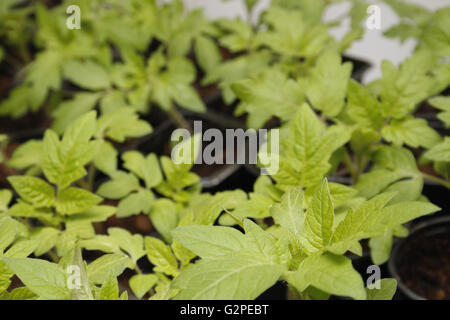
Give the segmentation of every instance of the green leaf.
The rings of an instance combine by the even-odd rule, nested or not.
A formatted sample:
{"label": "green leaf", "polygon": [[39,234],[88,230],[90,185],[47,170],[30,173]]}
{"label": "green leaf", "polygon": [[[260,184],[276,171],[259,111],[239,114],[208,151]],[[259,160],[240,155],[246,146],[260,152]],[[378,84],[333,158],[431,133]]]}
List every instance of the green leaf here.
{"label": "green leaf", "polygon": [[113,276],[111,276],[103,285],[100,292],[100,300],[119,300],[119,288],[117,279]]}
{"label": "green leaf", "polygon": [[87,269],[88,275],[90,281],[96,284],[102,284],[109,280],[110,277],[116,277],[120,275],[125,269],[129,263],[129,259],[126,255],[122,254],[106,254],[97,259],[93,263],[89,264]]}
{"label": "green leaf", "polygon": [[285,193],[282,197],[280,203],[276,204],[272,207],[270,211],[273,218],[275,222],[284,228],[292,232],[296,235],[300,234],[304,229],[304,221],[303,204],[304,198],[302,189],[299,187],[294,187],[285,192]]}
{"label": "green leaf", "polygon": [[319,14],[304,13],[299,10],[287,10],[273,5],[263,16],[264,21],[270,25],[269,31],[265,32],[259,32],[256,37],[255,41],[257,46],[266,46],[283,56],[295,58],[305,57],[306,58],[314,58],[319,55],[324,48],[331,40],[325,25],[321,24],[316,24],[318,20],[313,18],[318,16]]}
{"label": "green leaf", "polygon": [[414,148],[423,147],[430,148],[439,143],[441,139],[439,134],[435,130],[428,126],[428,123],[423,119],[404,119],[400,120],[392,120],[390,125],[382,129],[382,136],[389,142],[391,142],[395,145],[401,146],[405,144]]}
{"label": "green leaf", "polygon": [[450,127],[450,97],[438,96],[440,97],[436,97],[429,100],[429,104],[438,109],[442,110],[443,112],[439,114],[438,113],[438,118],[448,127]]}
{"label": "green leaf", "polygon": [[135,193],[132,193],[125,198],[120,201],[118,207],[116,215],[118,217],[127,217],[132,215],[136,215],[142,213],[148,214],[151,208],[152,204],[154,200],[154,196],[152,192],[148,190],[142,189]]}
{"label": "green leaf", "polygon": [[120,199],[126,196],[132,192],[139,190],[140,186],[138,180],[134,174],[121,171],[116,171],[112,176],[112,180],[108,181],[104,183],[98,188],[97,192],[100,196],[111,199]]}
{"label": "green leaf", "polygon": [[101,97],[101,93],[84,92],[80,92],[75,94],[72,99],[63,101],[52,113],[54,120],[52,124],[52,129],[56,131],[58,134],[62,134],[70,125],[74,120],[82,116],[93,109]]}
{"label": "green leaf", "polygon": [[130,278],[129,283],[130,287],[137,298],[141,299],[157,282],[158,281],[158,277],[156,275],[152,274],[137,274]]}
{"label": "green leaf", "polygon": [[337,116],[341,111],[344,105],[344,101],[347,91],[347,87],[352,71],[352,63],[346,63],[342,64],[342,60],[339,54],[329,51],[318,58],[316,66],[312,69],[308,83],[306,94],[313,107],[323,112],[325,116],[332,117]]}
{"label": "green leaf", "polygon": [[131,235],[128,231],[123,229],[117,228],[109,228],[108,233],[115,241],[119,247],[128,253],[131,257],[135,264],[141,257],[145,255],[144,245],[144,241],[142,235],[138,234]]}
{"label": "green leaf", "polygon": [[77,214],[71,215],[65,218],[67,222],[68,221],[72,221],[95,222],[100,222],[105,221],[116,212],[116,207],[103,205],[104,206],[95,206],[81,213]]}
{"label": "green leaf", "polygon": [[220,53],[216,45],[212,39],[208,37],[204,36],[200,36],[195,39],[195,51],[196,59],[203,71],[207,72],[215,67],[220,63],[221,59]]}
{"label": "green leaf", "polygon": [[330,243],[332,235],[334,220],[334,209],[328,184],[326,179],[324,179],[313,196],[310,203],[306,214],[305,225],[305,236],[309,244],[318,250],[322,250]]}
{"label": "green leaf", "polygon": [[8,206],[10,202],[12,199],[12,193],[10,190],[4,189],[5,190],[0,190],[0,212],[3,212],[8,210]]}
{"label": "green leaf", "polygon": [[50,207],[54,200],[55,194],[53,188],[43,180],[39,178],[34,177],[22,176],[11,176],[7,179],[20,196],[25,200],[31,203],[36,207]]}
{"label": "green leaf", "polygon": [[372,260],[374,264],[380,265],[388,261],[391,251],[393,243],[393,230],[388,228],[382,236],[378,237],[371,238],[369,241],[370,251],[370,255]]}
{"label": "green leaf", "polygon": [[58,137],[52,130],[47,130],[44,137],[44,157],[42,161],[42,168],[48,180],[63,189],[67,187],[73,182],[83,177],[86,173],[84,167],[92,158],[98,145],[93,142],[89,142],[94,133],[96,124],[96,112],[90,112],[85,115],[74,122],[66,131],[61,142]]}
{"label": "green leaf", "polygon": [[206,108],[202,100],[195,89],[188,85],[182,84],[176,84],[169,87],[170,93],[173,97],[177,104],[186,109],[196,112],[205,112]]}
{"label": "green leaf", "polygon": [[70,291],[67,286],[66,279],[66,275],[62,269],[57,265],[43,260],[26,258],[0,258],[20,279],[27,287],[42,299],[53,300],[70,300]]}
{"label": "green leaf", "polygon": [[257,115],[260,121],[251,123],[250,127],[259,128],[263,126],[272,116],[276,116],[284,120],[288,120],[304,101],[303,92],[299,84],[289,78],[282,72],[276,69],[268,69],[261,73],[253,79],[241,80],[234,83],[231,86],[234,93],[242,102],[244,109],[252,116]]}
{"label": "green leaf", "polygon": [[334,231],[332,240],[328,250],[336,254],[343,254],[351,247],[352,243],[361,239],[377,236],[389,227],[379,223],[384,218],[383,211],[383,207],[392,199],[395,194],[391,193],[383,193],[362,204],[356,211],[350,210],[342,221],[338,225]]}
{"label": "green leaf", "polygon": [[376,169],[364,174],[363,174],[358,182],[355,186],[356,189],[360,191],[358,195],[366,198],[370,198],[386,190],[387,187],[393,183],[401,179],[409,177],[411,173],[398,170]]}
{"label": "green leaf", "polygon": [[31,98],[28,100],[32,110],[37,110],[45,100],[50,89],[58,90],[60,89],[61,79],[60,69],[63,58],[60,52],[56,50],[45,50],[38,54],[35,59],[27,68],[27,72],[25,82],[30,86],[31,84],[30,92]]}
{"label": "green leaf", "polygon": [[236,252],[245,248],[245,241],[244,234],[235,229],[229,227],[213,226],[182,226],[184,227],[179,227],[172,231],[172,236],[184,246],[191,251],[202,258],[215,258]]}
{"label": "green leaf", "polygon": [[82,240],[78,241],[78,245],[82,248],[89,250],[99,250],[106,253],[120,253],[120,251],[119,244],[112,238],[108,236],[102,235],[96,235],[96,236],[90,239]]}
{"label": "green leaf", "polygon": [[[14,275],[14,273],[7,267],[5,263],[0,260],[0,292],[6,292],[6,290],[10,287],[11,283],[11,279]],[[3,296],[1,295],[0,295],[1,298]]]}
{"label": "green leaf", "polygon": [[251,27],[246,22],[239,19],[218,19],[217,22],[218,26],[223,29],[228,33],[219,39],[221,45],[228,49],[232,52],[237,52],[249,49],[248,48],[248,44],[251,39],[252,33]]}
{"label": "green leaf", "polygon": [[375,230],[380,227],[395,227],[418,218],[422,216],[430,214],[436,212],[440,210],[440,208],[433,204],[428,202],[420,201],[407,201],[405,202],[397,203],[383,208],[381,213],[376,224],[372,225],[372,228]]}
{"label": "green leaf", "polygon": [[8,250],[4,255],[6,257],[12,257],[23,258],[27,257],[35,251],[39,244],[39,243],[34,240],[19,240],[14,243]]}
{"label": "green leaf", "polygon": [[176,276],[178,273],[178,265],[176,259],[172,253],[170,247],[166,245],[160,240],[156,238],[150,237],[145,237],[145,243],[146,253],[149,260],[155,267],[153,271],[167,273],[165,274]]}
{"label": "green leaf", "polygon": [[117,170],[117,157],[118,153],[116,149],[112,145],[111,143],[107,142],[103,142],[93,160],[95,167],[107,175],[111,176],[115,174]]}
{"label": "green leaf", "polygon": [[255,223],[248,219],[245,219],[243,225],[245,232],[245,244],[248,249],[253,251],[273,262],[283,264],[285,256],[282,254],[280,254],[280,248],[278,244],[278,240],[270,233],[265,231]]}
{"label": "green leaf", "polygon": [[13,219],[9,217],[3,217],[1,218],[0,219],[0,254],[10,245],[11,245],[15,238],[17,233],[17,228],[15,223]]}
{"label": "green leaf", "polygon": [[92,61],[88,60],[83,62],[75,60],[71,60],[64,63],[63,73],[64,77],[68,79],[74,83],[82,88],[92,90],[99,90],[108,88],[110,85],[108,74],[100,65]]}
{"label": "green leaf", "polygon": [[417,52],[412,56],[407,59],[400,66],[398,71],[390,61],[383,61],[381,68],[383,75],[381,82],[381,90],[380,95],[383,105],[383,114],[392,116],[396,119],[403,118],[413,111],[417,104],[426,99],[436,82],[428,74],[432,66],[432,59],[429,52],[423,50]]}
{"label": "green leaf", "polygon": [[170,232],[175,228],[178,224],[179,219],[175,203],[168,199],[163,198],[155,201],[150,211],[149,216],[152,223],[156,230],[161,234],[165,241],[169,243],[172,242],[172,237]]}
{"label": "green leaf", "polygon": [[145,181],[147,188],[155,187],[161,183],[162,179],[162,175],[159,164],[158,160],[155,154],[151,153],[145,157],[140,153],[136,151],[131,151],[126,153],[122,157],[124,163],[124,167],[134,173],[139,177]]}
{"label": "green leaf", "polygon": [[32,230],[31,235],[31,239],[36,242],[38,242],[38,245],[34,253],[36,256],[40,256],[46,253],[52,249],[57,243],[59,236],[60,232],[58,229],[51,227],[37,227]]}
{"label": "green leaf", "polygon": [[339,256],[328,253],[327,254],[310,256],[301,262],[297,271],[289,273],[286,277],[287,281],[295,287],[301,292],[305,290],[308,286],[312,286],[328,293],[340,296],[347,296],[358,300],[362,300],[366,299],[366,294],[363,280],[360,275],[353,267],[350,259],[343,256]]}
{"label": "green leaf", "polygon": [[178,300],[249,300],[254,299],[274,284],[279,278],[285,269],[282,266],[274,264],[260,256],[253,253],[242,252],[224,256],[213,260],[208,259],[202,260],[184,270],[173,282],[171,287],[184,289],[174,298]]}
{"label": "green leaf", "polygon": [[20,170],[35,166],[40,166],[42,154],[42,150],[43,146],[42,141],[38,140],[28,140],[28,141],[20,145],[14,152],[12,156],[7,163],[10,167]]}
{"label": "green leaf", "polygon": [[26,287],[21,287],[19,288],[14,289],[10,292],[5,291],[1,294],[0,295],[0,300],[22,300],[20,301],[29,300],[35,300],[39,297],[28,288]]}
{"label": "green leaf", "polygon": [[100,203],[104,199],[86,190],[78,188],[72,187],[67,189],[66,189],[59,192],[58,197],[56,204],[56,208],[58,212],[65,215],[69,215],[82,212],[89,209],[94,206]]}
{"label": "green leaf", "polygon": [[281,143],[282,147],[278,171],[272,175],[280,189],[285,190],[294,186],[311,187],[317,185],[329,171],[331,167],[329,161],[334,152],[347,142],[348,142],[351,136],[351,130],[343,126],[332,126],[325,130],[323,123],[318,119],[316,115],[307,104],[303,104],[299,109],[289,125],[289,138],[283,139]]}
{"label": "green leaf", "polygon": [[96,136],[101,137],[107,137],[118,142],[123,142],[128,138],[134,138],[141,137],[152,132],[152,128],[149,123],[140,119],[135,109],[124,107],[106,114],[99,118],[97,125],[97,131]]}
{"label": "green leaf", "polygon": [[437,161],[450,162],[450,137],[445,137],[443,142],[440,143],[436,145],[425,153],[424,156],[429,159],[435,161]]}
{"label": "green leaf", "polygon": [[350,80],[348,87],[348,99],[347,106],[345,111],[352,120],[363,127],[370,127],[376,129],[381,128],[384,122],[380,102],[370,92],[368,88],[360,84],[354,80]]}
{"label": "green leaf", "polygon": [[[4,116],[7,115],[11,116],[13,118],[19,118],[24,115],[28,112],[30,107],[29,104],[29,97],[33,91],[27,85],[23,84],[11,89],[10,93],[8,98],[4,99],[0,104],[0,115]],[[46,92],[43,92],[39,98],[40,99],[45,99]],[[43,101],[39,101],[39,105],[40,103]],[[44,97],[41,96],[44,95]]]}
{"label": "green leaf", "polygon": [[[367,300],[392,300],[397,288],[397,281],[394,279],[389,279],[391,278],[387,279],[382,279],[378,280],[373,284],[375,288],[371,289],[370,289],[366,287],[367,296]],[[379,290],[375,287],[380,286]]]}
{"label": "green leaf", "polygon": [[328,185],[330,192],[332,200],[332,202],[335,207],[336,208],[344,204],[355,196],[358,192],[358,191],[351,187],[344,185],[336,183],[330,182],[332,183],[328,183]]}

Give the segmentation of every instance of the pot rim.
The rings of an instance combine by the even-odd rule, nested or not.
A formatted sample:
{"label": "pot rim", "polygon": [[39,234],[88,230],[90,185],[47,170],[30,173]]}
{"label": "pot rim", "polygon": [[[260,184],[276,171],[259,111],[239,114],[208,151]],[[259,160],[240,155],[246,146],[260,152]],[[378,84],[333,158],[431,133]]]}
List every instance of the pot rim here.
{"label": "pot rim", "polygon": [[439,226],[444,223],[450,223],[450,216],[445,217],[437,217],[420,223],[413,227],[408,237],[399,240],[394,246],[391,255],[391,257],[388,261],[388,268],[389,272],[397,281],[398,286],[405,295],[409,298],[413,300],[430,300],[416,293],[412,290],[404,283],[399,275],[396,265],[395,261],[399,251],[408,241],[411,237],[424,230],[427,228]]}

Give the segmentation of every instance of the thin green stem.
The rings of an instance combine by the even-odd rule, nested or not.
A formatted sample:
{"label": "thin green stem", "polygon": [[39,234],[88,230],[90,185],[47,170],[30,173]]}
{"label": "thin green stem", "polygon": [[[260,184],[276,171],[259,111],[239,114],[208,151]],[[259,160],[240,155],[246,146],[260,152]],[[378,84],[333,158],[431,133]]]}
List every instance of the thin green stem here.
{"label": "thin green stem", "polygon": [[135,271],[139,274],[143,274],[142,270],[140,269],[136,261],[135,263]]}
{"label": "thin green stem", "polygon": [[355,181],[357,177],[357,172],[352,160],[349,155],[348,151],[344,153],[344,158],[343,160],[347,168],[351,175],[353,180]]}
{"label": "thin green stem", "polygon": [[174,121],[179,128],[183,128],[188,130],[188,131],[192,133],[193,131],[192,127],[191,126],[186,120],[181,113],[177,110],[175,106],[173,106],[169,111],[168,113]]}
{"label": "thin green stem", "polygon": [[95,177],[96,171],[96,169],[93,163],[89,167],[88,172],[87,189],[90,191],[92,191],[94,186]]}
{"label": "thin green stem", "polygon": [[357,167],[355,176],[353,182],[356,184],[359,180],[360,177],[367,165],[370,159],[364,156],[359,156],[361,157],[357,157]]}
{"label": "thin green stem", "polygon": [[434,182],[443,186],[449,189],[450,189],[450,182],[435,176],[421,172],[422,176],[425,180],[428,180]]}
{"label": "thin green stem", "polygon": [[58,263],[59,262],[59,258],[55,252],[53,252],[53,248],[52,250],[48,251],[48,253],[47,253],[51,259],[54,263]]}

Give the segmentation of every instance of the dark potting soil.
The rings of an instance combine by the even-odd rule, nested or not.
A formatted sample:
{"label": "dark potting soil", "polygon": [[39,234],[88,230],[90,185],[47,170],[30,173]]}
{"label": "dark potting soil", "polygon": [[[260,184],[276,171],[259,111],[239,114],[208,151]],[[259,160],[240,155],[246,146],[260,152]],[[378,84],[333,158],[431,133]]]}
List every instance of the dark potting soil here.
{"label": "dark potting soil", "polygon": [[406,243],[397,259],[398,267],[398,274],[407,287],[424,298],[435,300],[446,300],[450,299],[450,233],[446,232],[432,235],[418,234],[414,236]]}

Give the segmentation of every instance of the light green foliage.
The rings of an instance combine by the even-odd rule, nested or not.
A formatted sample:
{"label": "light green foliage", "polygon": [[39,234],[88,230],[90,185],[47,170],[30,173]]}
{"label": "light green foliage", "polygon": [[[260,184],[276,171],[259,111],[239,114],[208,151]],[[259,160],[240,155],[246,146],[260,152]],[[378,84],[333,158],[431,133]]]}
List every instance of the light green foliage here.
{"label": "light green foliage", "polygon": [[52,205],[55,196],[53,188],[48,184],[44,181],[38,178],[33,177],[17,176],[7,178],[13,187],[19,194],[21,198],[37,207],[48,207]]}
{"label": "light green foliage", "polygon": [[254,128],[261,128],[272,116],[276,116],[285,121],[291,118],[293,113],[297,110],[304,100],[302,89],[298,83],[291,79],[288,79],[284,73],[279,70],[273,69],[268,69],[261,73],[253,80],[242,80],[232,84],[233,93],[241,100],[241,108],[249,113],[248,126]]}
{"label": "light green foliage", "polygon": [[415,148],[420,147],[430,148],[440,142],[440,136],[434,129],[430,128],[425,120],[421,119],[406,119],[399,121],[393,120],[389,126],[383,128],[382,133],[383,137],[388,141],[400,146],[404,144]]}
{"label": "light green foliage", "polygon": [[429,100],[429,103],[434,107],[438,109],[444,111],[439,114],[438,113],[438,118],[447,126],[445,127],[450,127],[450,99],[449,97],[445,97],[441,96],[443,97],[436,97]]}
{"label": "light green foliage", "polygon": [[[346,254],[363,255],[362,240],[368,240],[372,262],[379,265],[388,261],[395,237],[406,237],[410,231],[403,224],[440,210],[421,194],[426,179],[450,187],[450,139],[415,112],[427,103],[438,110],[437,117],[445,126],[450,126],[448,99],[443,91],[449,86],[449,7],[432,12],[401,0],[385,0],[400,17],[400,23],[385,33],[404,41],[415,37],[418,45],[413,55],[397,66],[386,60],[381,65],[382,77],[365,86],[352,79],[353,64],[344,61],[342,53],[364,34],[368,3],[362,0],[347,1],[349,10],[338,21],[321,21],[333,0],[276,0],[256,18],[256,0],[244,1],[249,19],[207,20],[201,10],[186,10],[182,1],[112,1],[107,7],[101,0],[78,1],[82,14],[82,28],[76,32],[62,27],[67,19],[66,5],[47,6],[43,3],[15,5],[12,0],[4,0],[0,6],[0,59],[4,66],[18,71],[7,97],[0,102],[0,115],[16,119],[35,111],[39,129],[47,125],[47,113],[52,121],[43,138],[24,141],[17,130],[0,134],[0,168],[12,190],[0,189],[0,300],[26,299],[119,300],[135,299],[255,299],[280,280],[287,283],[291,299],[327,299],[332,295],[361,300],[385,300],[393,298],[397,284],[395,279],[382,279],[369,288]],[[173,147],[172,154],[140,153],[138,137],[151,138],[154,106],[159,108],[179,126],[185,127],[183,116],[205,111],[205,104],[215,98],[215,87],[237,117],[243,116],[248,128],[279,128],[280,143],[269,138],[279,132],[270,130],[267,145],[272,152],[279,146],[279,168],[257,178],[250,193],[238,189],[215,192],[202,191],[201,179],[194,171],[194,161],[202,147],[201,134],[194,135]],[[146,218],[153,228],[147,235],[120,226],[124,223],[139,223]],[[330,30],[348,20],[351,29],[339,41],[332,38]],[[261,149],[258,166],[264,167],[265,151]],[[423,165],[432,165],[435,172],[423,171]],[[17,288],[13,276],[22,282]]]}
{"label": "light green foliage", "polygon": [[398,38],[402,41],[412,38],[418,40],[418,48],[426,50],[437,57],[443,57],[448,56],[450,49],[448,42],[449,35],[448,31],[450,11],[447,6],[432,12],[419,5],[409,3],[403,0],[383,0],[391,6],[400,18],[400,23],[392,27],[385,32],[386,37]]}
{"label": "light green foliage", "polygon": [[313,107],[321,111],[328,117],[333,117],[338,115],[341,111],[344,105],[344,100],[346,95],[348,82],[349,81],[352,69],[352,65],[348,63],[341,64],[341,57],[336,53],[330,51],[319,57],[316,65],[311,71],[311,76],[308,83],[306,94]]}
{"label": "light green foliage", "polygon": [[[336,222],[332,195],[327,180],[322,180],[305,202],[304,192],[299,188],[294,187],[286,191],[279,204],[274,205],[271,210],[275,223],[283,232],[269,233],[247,219],[243,221],[244,234],[233,228],[216,226],[181,226],[172,231],[173,237],[183,245],[202,259],[182,271],[172,284],[173,287],[182,289],[176,299],[251,299],[256,297],[279,278],[287,280],[300,294],[311,288],[316,288],[330,294],[348,296],[357,299],[376,298],[366,292],[361,276],[351,265],[351,260],[342,256],[347,250],[356,251],[361,239],[379,236],[394,229],[396,234],[400,235],[399,225],[420,216],[434,212],[439,208],[427,203],[408,201],[386,206],[393,194],[383,194],[363,203],[356,211],[350,210]],[[388,289],[380,297],[387,297],[393,289],[390,284]],[[252,277],[245,276],[251,270],[256,275]],[[334,193],[339,196],[338,188],[334,186]],[[244,287],[253,288],[245,291]]]}
{"label": "light green foliage", "polygon": [[70,292],[66,285],[66,275],[62,269],[58,265],[42,260],[26,258],[0,258],[21,280],[28,288],[43,299],[60,300],[65,300],[70,299]]}
{"label": "light green foliage", "polygon": [[[376,288],[371,289],[367,288],[366,287],[367,296],[367,300],[391,300],[393,297],[395,293],[397,286],[397,281],[394,279],[381,279],[372,285]],[[379,289],[376,287],[379,286]]]}
{"label": "light green foliage", "polygon": [[450,160],[450,137],[445,137],[444,141],[436,145],[428,151],[426,152],[424,156],[432,160],[436,161],[440,161],[449,162]]}
{"label": "light green foliage", "polygon": [[107,72],[100,65],[95,63],[91,61],[82,62],[76,61],[70,61],[64,65],[63,70],[63,76],[70,80],[75,84],[85,89],[96,90],[106,89],[110,85]]}
{"label": "light green foliage", "polygon": [[272,263],[254,254],[250,254],[244,252],[233,254],[213,260],[202,260],[184,271],[171,285],[175,288],[185,288],[174,299],[187,299],[191,300],[204,299],[212,300],[229,299],[253,299],[274,284],[282,271],[282,267]]}
{"label": "light green foliage", "polygon": [[44,137],[43,146],[45,155],[42,161],[42,168],[47,179],[61,188],[65,188],[73,182],[83,177],[86,173],[84,166],[91,161],[98,144],[90,140],[95,132],[95,112],[90,112],[73,123],[65,132],[61,141],[53,131],[48,130]]}
{"label": "light green foliage", "polygon": [[130,286],[133,291],[133,292],[138,298],[142,298],[156,283],[158,280],[157,276],[156,276],[152,274],[142,275],[138,274],[138,275],[133,276],[129,281]]}
{"label": "light green foliage", "polygon": [[124,271],[127,266],[128,262],[128,258],[123,254],[105,254],[88,265],[87,272],[89,280],[90,281],[96,284],[103,284],[108,281],[112,277],[116,277]]}
{"label": "light green foliage", "polygon": [[144,246],[144,240],[142,236],[138,234],[132,235],[127,231],[119,228],[109,228],[108,232],[113,241],[131,257],[132,261],[136,264],[141,257],[145,255]]}
{"label": "light green foliage", "polygon": [[363,281],[361,277],[357,271],[353,269],[351,262],[348,258],[327,253],[323,255],[309,257],[300,264],[297,271],[287,275],[287,281],[300,291],[304,291],[308,286],[312,286],[329,293],[342,296],[348,296],[357,299],[366,299],[366,294]]}
{"label": "light green foliage", "polygon": [[155,265],[155,271],[164,273],[168,275],[178,275],[178,270],[177,261],[175,257],[172,252],[171,248],[165,244],[160,240],[156,238],[150,237],[145,237],[145,245],[147,256],[150,262]]}
{"label": "light green foliage", "polygon": [[394,65],[388,61],[384,61],[381,67],[383,75],[381,82],[381,88],[380,97],[382,101],[385,114],[391,116],[396,119],[401,119],[413,111],[417,104],[424,100],[429,94],[435,84],[435,80],[427,74],[432,67],[432,60],[430,56],[427,52],[417,52],[412,57],[408,58],[402,63],[398,70]]}
{"label": "light green foliage", "polygon": [[303,104],[298,110],[295,116],[290,123],[289,128],[289,137],[281,141],[280,169],[273,176],[279,187],[285,189],[291,186],[299,185],[304,187],[308,187],[318,184],[331,168],[330,159],[334,151],[335,151],[349,140],[351,131],[343,126],[333,126],[326,128],[307,104]]}

